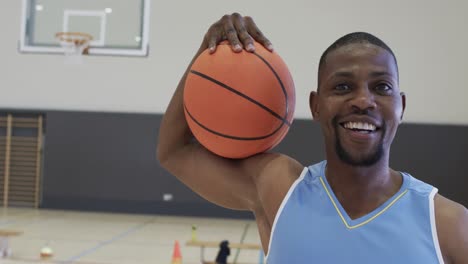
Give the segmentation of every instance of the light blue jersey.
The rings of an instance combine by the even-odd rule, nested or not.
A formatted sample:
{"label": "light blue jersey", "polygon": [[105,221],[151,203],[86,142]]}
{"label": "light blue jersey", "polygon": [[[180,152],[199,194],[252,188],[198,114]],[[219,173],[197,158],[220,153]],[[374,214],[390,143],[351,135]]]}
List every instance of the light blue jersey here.
{"label": "light blue jersey", "polygon": [[294,183],[285,197],[277,213],[272,229],[267,259],[267,264],[306,264],[310,263],[325,264],[358,263],[387,264],[411,264],[422,263],[426,264],[443,263],[435,226],[434,199],[437,189],[404,173],[402,186],[396,194],[378,208],[365,216],[352,220],[341,206],[330,187],[324,173],[326,161],[305,168],[301,175]]}

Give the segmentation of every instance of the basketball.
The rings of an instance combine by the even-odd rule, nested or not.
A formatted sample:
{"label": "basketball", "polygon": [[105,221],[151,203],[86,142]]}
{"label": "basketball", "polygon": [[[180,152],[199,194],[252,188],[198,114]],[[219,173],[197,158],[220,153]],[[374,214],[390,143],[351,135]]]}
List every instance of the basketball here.
{"label": "basketball", "polygon": [[290,73],[284,61],[276,52],[270,52],[259,43],[255,43],[255,53],[244,51],[237,53],[233,52],[229,44],[223,42],[212,55],[207,49],[195,60],[187,76],[184,89],[184,109],[187,122],[195,138],[206,148],[217,155],[228,158],[244,158],[267,151],[278,145],[288,132],[293,119],[295,104],[295,93],[294,84]]}

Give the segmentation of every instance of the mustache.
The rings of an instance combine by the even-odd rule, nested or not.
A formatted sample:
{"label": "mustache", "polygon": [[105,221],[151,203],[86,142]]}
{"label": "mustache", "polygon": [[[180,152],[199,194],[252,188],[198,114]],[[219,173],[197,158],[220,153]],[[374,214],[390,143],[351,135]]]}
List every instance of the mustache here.
{"label": "mustache", "polygon": [[340,137],[338,132],[339,128],[339,120],[342,120],[348,116],[361,117],[365,116],[373,119],[378,120],[380,119],[368,111],[364,110],[365,111],[354,111],[351,113],[344,115],[337,115],[332,118],[332,125],[334,129],[335,143],[335,151],[340,159],[346,163],[354,166],[365,167],[371,166],[378,162],[384,154],[383,142],[386,134],[386,123],[382,122],[380,127],[381,133],[380,141],[376,147],[375,152],[367,156],[358,158],[353,157],[343,146],[340,140]]}

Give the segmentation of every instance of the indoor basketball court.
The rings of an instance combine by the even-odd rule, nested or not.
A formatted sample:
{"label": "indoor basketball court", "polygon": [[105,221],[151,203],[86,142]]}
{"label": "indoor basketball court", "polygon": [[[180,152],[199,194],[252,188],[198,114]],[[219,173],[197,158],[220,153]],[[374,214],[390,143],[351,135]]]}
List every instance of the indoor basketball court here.
{"label": "indoor basketball court", "polygon": [[[156,168],[155,148],[158,118],[145,113],[118,110],[120,106],[113,106],[117,115],[90,109],[84,111],[51,105],[44,100],[38,109],[2,109],[0,116],[0,164],[2,184],[1,191],[3,208],[0,215],[0,233],[1,263],[93,263],[97,264],[128,263],[213,263],[222,241],[229,240],[233,246],[230,263],[260,263],[263,258],[255,222],[245,214],[240,216],[215,207],[214,216],[201,198],[186,190],[166,173],[161,176],[169,180],[153,193],[147,186],[158,183],[154,176]],[[87,100],[108,100],[92,96],[101,93],[95,88],[104,86],[117,76],[114,72],[103,73],[102,69],[114,63],[124,65],[125,61],[139,64],[147,62],[150,55],[149,41],[151,0],[86,1],[26,0],[11,5],[19,12],[16,16],[21,20],[17,52],[23,58],[37,59],[38,67],[45,61],[54,61],[48,70],[57,72],[34,83],[50,82],[50,86],[60,87],[66,95],[73,88],[79,94],[88,88],[90,93],[81,98]],[[125,178],[133,175],[143,189],[136,188],[131,195],[121,187],[114,189],[111,181],[118,181],[118,174]],[[84,163],[117,162],[120,158],[122,166],[111,171],[79,172],[85,167]],[[71,157],[59,149],[57,153],[53,148],[67,145],[78,131],[78,141],[94,138],[95,143],[76,142],[81,148]],[[69,180],[83,173],[91,177],[87,187]],[[142,138],[139,146],[129,142],[134,151],[124,146],[115,148],[115,142],[127,141]],[[53,176],[47,179],[50,169],[66,186],[47,187],[48,182],[54,184]],[[127,162],[128,155],[122,149],[144,157],[143,161]],[[138,82],[129,84],[123,90],[132,101],[132,89]],[[52,142],[55,135],[66,135],[63,142]],[[118,203],[129,198],[134,201],[121,207]],[[79,133],[85,127],[91,132],[86,137]],[[121,134],[112,140],[104,134]],[[123,156],[115,158],[111,152],[122,152]],[[100,185],[110,187],[111,192],[102,191]],[[105,128],[108,118],[116,122]],[[52,168],[47,164],[61,164],[61,168]],[[53,132],[54,122],[62,127]],[[100,184],[94,181],[105,174]],[[86,191],[92,185],[96,193]],[[132,74],[132,68],[125,67],[128,74]],[[114,166],[103,165],[104,171]],[[68,114],[86,115],[72,117]],[[153,205],[150,200],[160,200]],[[195,207],[201,203],[200,211]],[[143,167],[135,170],[134,166]]]}
{"label": "indoor basketball court", "polygon": [[[209,195],[199,195],[164,168],[156,153],[164,115],[180,79],[184,75],[184,96],[179,110],[192,137],[187,144],[197,142],[217,158],[222,157],[226,163],[270,151],[285,153],[302,164],[310,164],[326,159],[323,131],[318,122],[312,122],[311,92],[316,90],[320,54],[338,37],[350,32],[362,31],[374,33],[389,42],[398,58],[399,85],[407,96],[405,114],[392,147],[390,165],[438,188],[440,194],[463,205],[468,206],[467,186],[468,150],[467,66],[468,26],[468,2],[417,1],[329,0],[311,1],[247,1],[61,0],[8,0],[0,4],[0,15],[2,23],[0,97],[0,263],[13,264],[49,263],[53,264],[217,264],[214,260],[224,253],[228,264],[266,264],[264,249],[272,245],[260,235],[264,232],[251,211],[226,209],[208,201]],[[214,56],[208,48],[186,69],[213,23],[234,12],[253,17],[258,27],[250,34],[265,34],[275,47],[273,53],[256,42],[256,52],[233,53],[226,34],[215,39],[219,44]],[[216,175],[207,174],[215,180],[199,188],[208,193],[224,192],[228,198],[231,190],[215,179]],[[367,133],[370,127],[339,123],[337,127]],[[271,216],[267,228],[273,230],[278,219]],[[301,249],[308,242],[292,238]],[[206,164],[195,155],[193,164]],[[340,72],[339,76],[349,78],[350,73]],[[322,197],[332,197],[327,188]],[[178,171],[178,163],[171,168]]]}
{"label": "indoor basketball court", "polygon": [[[180,250],[183,263],[212,263],[218,251],[218,241],[228,240],[232,243],[246,245],[246,248],[239,250],[233,248],[230,259],[240,263],[258,263],[260,256],[259,250],[252,245],[259,244],[256,225],[254,221],[193,217],[180,217],[157,215],[106,213],[55,210],[10,208],[2,211],[0,225],[0,230],[20,230],[21,234],[9,237],[10,257],[0,259],[2,263],[75,263],[79,264],[142,263],[172,263],[176,241],[179,242]],[[52,257],[40,257],[41,251],[45,246],[52,250]],[[192,226],[196,226],[196,231],[192,231]]]}

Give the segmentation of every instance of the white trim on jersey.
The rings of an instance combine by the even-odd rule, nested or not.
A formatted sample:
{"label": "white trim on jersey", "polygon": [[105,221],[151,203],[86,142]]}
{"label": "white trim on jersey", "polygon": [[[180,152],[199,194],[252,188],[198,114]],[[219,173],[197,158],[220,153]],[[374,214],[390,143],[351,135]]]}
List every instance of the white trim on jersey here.
{"label": "white trim on jersey", "polygon": [[281,214],[283,209],[290,197],[292,193],[295,189],[299,182],[301,182],[303,178],[304,178],[308,171],[308,167],[305,167],[302,172],[300,176],[291,186],[284,198],[276,214],[272,227],[271,231],[270,236],[267,254],[265,257],[265,263],[268,263],[268,256],[270,252],[270,249],[273,238],[273,236],[276,226],[276,224]]}
{"label": "white trim on jersey", "polygon": [[430,215],[431,229],[433,241],[436,253],[440,264],[444,264],[444,262],[439,243],[437,232],[435,217],[434,200],[435,195],[438,191],[438,189],[434,187],[431,192],[428,198],[429,198]]}

